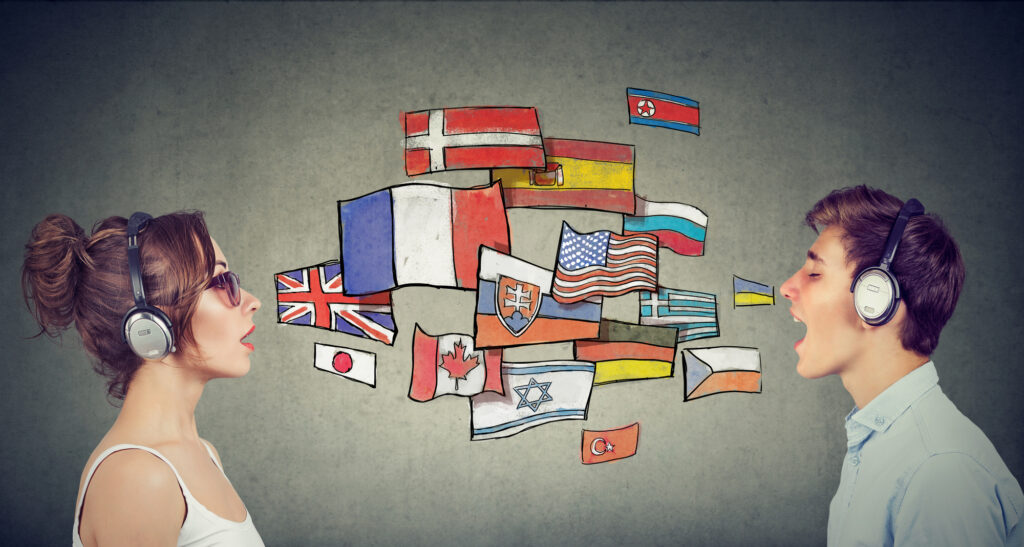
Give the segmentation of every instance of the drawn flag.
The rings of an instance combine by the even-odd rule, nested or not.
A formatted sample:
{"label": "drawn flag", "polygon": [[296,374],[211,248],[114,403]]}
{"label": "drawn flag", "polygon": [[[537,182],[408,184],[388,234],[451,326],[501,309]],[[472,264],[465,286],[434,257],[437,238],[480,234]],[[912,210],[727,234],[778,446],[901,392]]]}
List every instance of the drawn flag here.
{"label": "drawn flag", "polygon": [[637,450],[639,434],[639,422],[617,429],[607,430],[582,430],[581,455],[582,464],[593,464],[622,459],[635,455]]}
{"label": "drawn flag", "polygon": [[375,354],[350,348],[315,343],[314,368],[324,371],[375,387],[376,369]]}
{"label": "drawn flag", "polygon": [[549,362],[503,363],[502,370],[503,394],[484,392],[471,398],[471,441],[511,436],[530,428],[554,421],[586,419],[594,373],[594,364],[580,361],[551,361]]}
{"label": "drawn flag", "polygon": [[479,281],[475,322],[475,335],[476,347],[503,347],[593,338],[598,337],[602,304],[587,301],[570,304],[561,304],[551,297],[551,271],[487,247],[481,247]]}
{"label": "drawn flag", "polygon": [[740,278],[734,275],[733,277],[734,285],[734,307],[741,307],[765,305],[775,305],[774,287]]}
{"label": "drawn flag", "polygon": [[345,296],[340,263],[336,261],[330,261],[322,264],[275,274],[279,323],[316,327],[376,340],[392,345],[396,332],[389,291],[359,296]]}
{"label": "drawn flag", "polygon": [[477,281],[478,249],[483,244],[506,252],[509,248],[509,233],[500,187],[495,185],[464,189],[455,189],[439,185],[414,183],[387,188],[349,201],[339,201],[340,235],[346,294],[359,295],[379,292],[406,285],[421,285],[475,289]]}
{"label": "drawn flag", "polygon": [[709,395],[725,392],[738,392],[759,393],[761,389],[761,368],[759,352],[756,348],[738,347],[709,347],[683,350],[686,385],[684,400],[690,400]]}
{"label": "drawn flag", "polygon": [[623,223],[623,234],[646,233],[655,235],[658,239],[659,246],[685,256],[703,256],[708,218],[700,209],[690,205],[679,203],[667,203],[648,201],[636,196],[635,216],[625,216]]}
{"label": "drawn flag", "polygon": [[619,235],[606,230],[583,234],[576,233],[567,223],[563,222],[559,251],[552,290],[553,297],[559,302],[568,304],[597,296],[615,296],[644,289],[655,290],[657,286],[657,237],[649,234]]}
{"label": "drawn flag", "polygon": [[531,207],[580,208],[634,214],[634,145],[593,141],[545,138],[543,142],[546,154],[546,166],[538,169],[497,169],[491,171],[491,181],[501,182],[506,207]]}
{"label": "drawn flag", "polygon": [[594,386],[615,382],[672,377],[673,373],[677,333],[677,329],[669,327],[647,326],[609,320],[602,320],[597,340],[577,340],[574,344],[574,359],[596,363]]}
{"label": "drawn flag", "polygon": [[640,298],[640,324],[645,325],[666,326],[675,327],[678,331],[677,341],[682,342],[697,339],[719,336],[717,316],[717,302],[715,294],[658,287],[657,292],[641,291]]}
{"label": "drawn flag", "polygon": [[470,396],[485,391],[502,393],[501,376],[501,349],[475,350],[473,338],[462,334],[444,334],[436,337],[425,333],[417,323],[414,333],[412,378],[409,395],[410,399],[422,402],[447,394]]}
{"label": "drawn flag", "polygon": [[627,88],[627,100],[629,111],[629,123],[668,128],[700,135],[699,103],[688,98],[653,91],[631,88]]}
{"label": "drawn flag", "polygon": [[503,107],[487,106],[437,109],[402,113],[402,124],[405,135],[405,166],[407,175],[412,176],[427,173],[464,169],[485,169],[509,167],[542,168],[545,164],[543,143],[536,108],[530,107]]}

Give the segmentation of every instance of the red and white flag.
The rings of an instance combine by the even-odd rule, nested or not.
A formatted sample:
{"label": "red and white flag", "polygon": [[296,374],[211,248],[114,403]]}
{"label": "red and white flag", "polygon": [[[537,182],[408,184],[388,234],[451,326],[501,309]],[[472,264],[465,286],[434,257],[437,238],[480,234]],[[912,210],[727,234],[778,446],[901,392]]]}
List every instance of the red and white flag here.
{"label": "red and white flag", "polygon": [[582,434],[581,453],[581,460],[583,464],[594,464],[626,458],[634,455],[637,451],[639,432],[639,423],[635,423],[618,429],[593,431],[584,429]]}
{"label": "red and white flag", "polygon": [[544,150],[536,108],[532,107],[504,107],[486,106],[437,109],[402,113],[402,123],[405,135],[405,163],[407,175],[412,176],[441,171],[465,169],[488,169],[512,167],[527,168],[542,168],[546,166]]}
{"label": "red and white flag", "polygon": [[351,348],[315,343],[314,368],[334,374],[375,387],[376,369],[375,354]]}
{"label": "red and white flag", "polygon": [[428,335],[416,324],[413,345],[413,369],[409,397],[414,400],[422,402],[447,394],[470,396],[486,391],[493,391],[499,394],[503,393],[501,377],[502,349],[475,350],[473,337],[459,334]]}

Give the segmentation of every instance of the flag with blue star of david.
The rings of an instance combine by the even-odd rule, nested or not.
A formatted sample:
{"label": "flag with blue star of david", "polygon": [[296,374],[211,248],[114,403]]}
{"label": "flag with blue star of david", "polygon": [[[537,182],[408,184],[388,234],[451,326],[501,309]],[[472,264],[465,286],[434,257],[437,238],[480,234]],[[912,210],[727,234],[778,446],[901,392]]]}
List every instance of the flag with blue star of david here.
{"label": "flag with blue star of david", "polygon": [[471,416],[472,440],[481,440],[511,436],[530,428],[554,421],[586,419],[595,370],[595,363],[582,361],[549,361],[545,362],[502,363],[502,381],[504,394],[485,392],[471,397]]}

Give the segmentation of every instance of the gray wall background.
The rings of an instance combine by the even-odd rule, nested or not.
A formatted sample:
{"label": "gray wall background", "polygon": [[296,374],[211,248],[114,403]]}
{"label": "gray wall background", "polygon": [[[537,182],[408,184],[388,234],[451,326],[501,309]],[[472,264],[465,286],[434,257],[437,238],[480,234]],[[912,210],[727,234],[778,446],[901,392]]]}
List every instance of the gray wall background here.
{"label": "gray wall background", "polygon": [[[943,218],[959,241],[968,269],[967,286],[935,356],[944,391],[989,436],[1017,478],[1024,477],[1021,381],[1022,227],[1018,186],[1022,173],[1022,15],[1015,5],[907,4],[532,4],[186,4],[0,5],[0,159],[3,265],[0,406],[1,544],[62,544],[68,540],[79,474],[89,453],[117,415],[72,330],[59,344],[37,338],[18,287],[22,252],[32,226],[50,212],[66,212],[87,229],[98,219],[144,209],[156,215],[188,207],[206,210],[209,227],[248,289],[260,298],[252,373],[240,380],[211,382],[196,412],[201,434],[218,446],[229,474],[268,545],[409,544],[821,544],[845,449],[843,418],[853,404],[837,378],[807,381],[795,374],[792,344],[805,330],[790,321],[785,299],[773,307],[731,309],[731,274],[779,286],[798,266],[815,235],[800,223],[805,210],[832,188],[867,182],[905,199],[914,195]],[[404,181],[400,111],[490,104],[537,106],[545,135],[636,144],[636,189],[651,199],[695,204],[711,216],[706,256],[696,259],[663,254],[662,285],[718,293],[722,336],[686,346],[745,345],[761,348],[764,393],[719,395],[683,404],[683,378],[605,386],[593,391],[588,420],[546,425],[503,440],[470,443],[468,401],[450,396],[422,405],[407,400],[412,326],[418,321],[430,332],[472,331],[473,295],[420,287],[395,293],[400,335],[392,348],[328,331],[276,325],[273,273],[338,257],[336,202]],[[597,212],[512,210],[513,253],[550,268],[562,217],[583,228],[614,227],[618,217]],[[684,95],[701,102],[702,136],[627,125],[623,93],[630,86]],[[346,345],[378,353],[377,389],[312,370],[313,342]],[[612,465],[579,464],[580,430],[618,427],[641,422],[640,453]],[[425,177],[463,187],[486,182],[487,172],[457,172]],[[571,351],[566,343],[525,354],[560,358]]]}

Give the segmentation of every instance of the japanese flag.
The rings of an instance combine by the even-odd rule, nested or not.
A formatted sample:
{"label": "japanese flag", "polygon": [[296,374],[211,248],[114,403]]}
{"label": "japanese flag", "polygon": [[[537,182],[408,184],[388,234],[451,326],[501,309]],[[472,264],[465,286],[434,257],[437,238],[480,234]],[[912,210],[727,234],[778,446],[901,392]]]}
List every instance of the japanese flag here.
{"label": "japanese flag", "polygon": [[376,367],[375,354],[349,348],[316,343],[314,364],[315,368],[321,370],[342,376],[349,379],[375,387]]}

